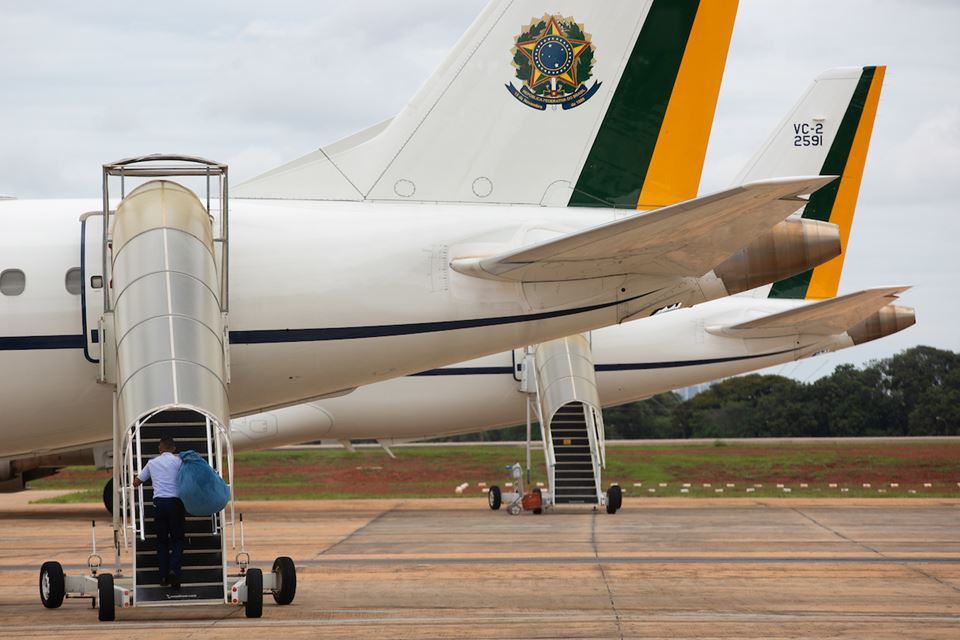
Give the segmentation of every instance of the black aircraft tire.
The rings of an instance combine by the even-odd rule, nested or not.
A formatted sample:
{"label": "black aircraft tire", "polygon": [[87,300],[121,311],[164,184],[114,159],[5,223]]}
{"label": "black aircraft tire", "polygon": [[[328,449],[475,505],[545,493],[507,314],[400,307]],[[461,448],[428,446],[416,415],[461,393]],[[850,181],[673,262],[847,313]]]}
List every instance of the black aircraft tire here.
{"label": "black aircraft tire", "polygon": [[105,483],[102,495],[103,503],[107,511],[112,515],[113,511],[113,479],[111,478]]}
{"label": "black aircraft tire", "polygon": [[98,619],[101,621],[111,621],[115,620],[115,601],[114,580],[112,574],[107,573],[97,576],[98,590]]}
{"label": "black aircraft tire", "polygon": [[262,617],[263,603],[263,578],[262,571],[258,568],[249,568],[246,573],[247,599],[245,605],[245,614],[247,618],[258,618]]}
{"label": "black aircraft tire", "polygon": [[288,557],[277,557],[273,564],[272,572],[278,576],[279,588],[271,591],[275,602],[279,605],[288,605],[292,603],[296,594],[297,584],[296,571],[294,563],[292,559]]}
{"label": "black aircraft tire", "polygon": [[502,503],[502,496],[500,488],[497,486],[490,486],[488,493],[488,503],[491,510],[499,510]]}
{"label": "black aircraft tire", "polygon": [[[59,562],[53,561],[48,561],[41,565],[39,586],[41,601],[44,607],[52,609],[59,608],[62,604],[65,597],[65,578],[62,566]],[[44,585],[45,577],[47,582],[46,589]]]}
{"label": "black aircraft tire", "polygon": [[613,485],[607,490],[606,510],[608,514],[615,514],[622,506],[622,489],[617,485]]}

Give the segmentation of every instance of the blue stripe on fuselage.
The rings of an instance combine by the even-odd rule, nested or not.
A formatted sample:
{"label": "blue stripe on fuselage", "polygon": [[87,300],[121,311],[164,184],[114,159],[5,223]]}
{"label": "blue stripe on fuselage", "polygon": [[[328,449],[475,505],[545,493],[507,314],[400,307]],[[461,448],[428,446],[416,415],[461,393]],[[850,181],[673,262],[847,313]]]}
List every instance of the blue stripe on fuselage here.
{"label": "blue stripe on fuselage", "polygon": [[596,311],[631,302],[655,293],[660,290],[655,290],[629,298],[585,307],[521,315],[421,323],[330,328],[298,329],[241,330],[230,332],[230,344],[255,344],[309,342],[398,336],[468,329],[536,321],[562,317]]}
{"label": "blue stripe on fuselage", "polygon": [[[637,363],[626,363],[596,364],[594,368],[598,372],[630,371],[635,370],[649,370],[718,364],[775,356],[807,348],[805,347],[796,347],[789,349],[767,353],[706,359]],[[513,374],[513,370],[510,366],[500,367],[493,366],[489,367],[448,367],[430,370],[414,374],[411,376],[453,376],[476,375],[494,375]]]}
{"label": "blue stripe on fuselage", "polygon": [[38,350],[61,349],[83,349],[85,345],[84,335],[48,335],[46,336],[30,336],[0,337],[0,351]]}
{"label": "blue stripe on fuselage", "polygon": [[[308,342],[355,339],[409,335],[494,326],[544,320],[591,312],[634,301],[660,291],[655,290],[622,300],[617,300],[601,304],[562,310],[521,315],[419,323],[349,327],[289,329],[240,330],[230,332],[230,343],[234,345]],[[85,348],[84,335],[62,335],[58,336],[28,336],[0,337],[0,350],[32,350]]]}

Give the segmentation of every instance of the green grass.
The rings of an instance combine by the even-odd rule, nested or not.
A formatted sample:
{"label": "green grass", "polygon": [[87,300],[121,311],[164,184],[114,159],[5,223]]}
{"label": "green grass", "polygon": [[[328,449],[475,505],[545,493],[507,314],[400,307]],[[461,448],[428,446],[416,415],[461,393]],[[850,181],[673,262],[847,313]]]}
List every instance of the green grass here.
{"label": "green grass", "polygon": [[[608,446],[605,482],[619,482],[628,496],[759,497],[960,497],[960,444],[935,442],[830,443],[757,445],[726,441],[721,444]],[[341,449],[253,452],[236,456],[236,492],[239,499],[250,500],[455,497],[454,488],[463,481],[471,484],[463,496],[482,498],[478,482],[503,486],[510,479],[505,466],[526,459],[523,447],[462,446],[396,448],[397,461],[377,449],[361,449],[354,453]],[[75,493],[43,501],[57,503],[98,502],[109,473],[88,467],[68,467],[56,475],[29,483],[30,488],[71,490]],[[546,482],[542,452],[533,452],[532,482]],[[792,491],[788,492],[775,486],[782,483]]]}
{"label": "green grass", "polygon": [[100,503],[102,499],[102,487],[99,489],[84,489],[59,496],[30,501],[34,504],[63,504],[86,503]]}

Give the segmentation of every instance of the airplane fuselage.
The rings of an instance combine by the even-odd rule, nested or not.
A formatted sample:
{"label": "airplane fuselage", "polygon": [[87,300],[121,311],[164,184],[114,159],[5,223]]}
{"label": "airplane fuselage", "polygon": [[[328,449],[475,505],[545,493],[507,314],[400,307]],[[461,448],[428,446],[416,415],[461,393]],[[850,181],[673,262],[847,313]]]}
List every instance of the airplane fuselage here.
{"label": "airplane fuselage", "polygon": [[[419,438],[480,431],[519,424],[525,420],[526,409],[520,381],[523,350],[515,350],[362,387],[350,394],[236,419],[232,422],[235,444],[241,451],[322,439],[389,439]],[[590,341],[595,365],[599,396],[604,406],[613,406],[649,397],[655,394],[792,361],[819,353],[854,346],[850,337],[843,332],[832,335],[799,334],[760,339],[741,339],[712,334],[711,327],[735,324],[804,306],[806,301],[734,296],[590,332]]]}
{"label": "airplane fuselage", "polygon": [[[233,415],[249,414],[337,393],[363,385],[620,322],[678,302],[689,304],[702,300],[711,283],[702,279],[620,276],[561,283],[509,283],[475,279],[450,270],[452,259],[502,251],[612,220],[618,215],[611,210],[287,201],[236,201],[231,205],[230,272],[230,410]],[[110,437],[112,388],[97,383],[96,344],[91,344],[83,329],[84,312],[95,328],[94,309],[103,292],[90,288],[91,273],[100,272],[96,261],[86,260],[82,296],[69,293],[64,286],[67,270],[81,266],[81,214],[100,209],[99,201],[13,201],[0,203],[1,270],[20,269],[26,275],[26,288],[18,295],[0,295],[0,351],[3,457],[80,445]],[[95,233],[85,243],[100,243]]]}

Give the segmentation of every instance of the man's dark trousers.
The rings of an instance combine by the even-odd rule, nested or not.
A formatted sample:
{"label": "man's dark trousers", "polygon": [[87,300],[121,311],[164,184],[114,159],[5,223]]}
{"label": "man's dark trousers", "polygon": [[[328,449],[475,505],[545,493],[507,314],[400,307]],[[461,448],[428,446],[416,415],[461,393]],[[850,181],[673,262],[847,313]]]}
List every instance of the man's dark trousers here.
{"label": "man's dark trousers", "polygon": [[181,565],[185,534],[185,511],[182,501],[178,498],[168,498],[160,497],[153,500],[155,508],[154,520],[157,537],[157,549],[160,579],[165,582],[170,572],[179,578],[181,574]]}

